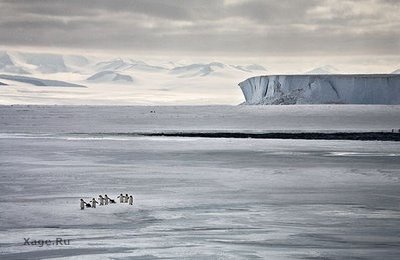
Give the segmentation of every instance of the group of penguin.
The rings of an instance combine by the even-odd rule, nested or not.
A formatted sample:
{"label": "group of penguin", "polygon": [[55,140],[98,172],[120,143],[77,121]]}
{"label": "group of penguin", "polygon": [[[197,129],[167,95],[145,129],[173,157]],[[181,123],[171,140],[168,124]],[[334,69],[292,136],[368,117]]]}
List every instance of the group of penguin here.
{"label": "group of penguin", "polygon": [[[80,206],[81,210],[84,210],[86,206],[86,208],[96,208],[97,203],[98,204],[101,206],[110,204],[114,204],[116,203],[115,200],[110,198],[106,195],[104,195],[104,197],[101,195],[100,194],[97,202],[95,198],[94,198],[88,203],[86,202],[82,199],[80,199]],[[120,203],[128,203],[129,205],[133,205],[134,201],[134,197],[131,195],[127,195],[129,194],[123,195],[122,193],[116,198],[119,198]]]}

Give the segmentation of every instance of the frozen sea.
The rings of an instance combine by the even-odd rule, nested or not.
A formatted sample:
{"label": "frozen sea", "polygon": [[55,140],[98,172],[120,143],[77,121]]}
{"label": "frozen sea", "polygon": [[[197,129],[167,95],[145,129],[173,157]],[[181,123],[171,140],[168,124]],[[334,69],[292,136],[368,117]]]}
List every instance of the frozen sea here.
{"label": "frozen sea", "polygon": [[[33,106],[0,106],[0,259],[398,259],[400,252],[400,142],[313,140],[153,137],[123,135],[114,133],[169,130],[246,131],[280,130],[289,131],[344,131],[374,131],[400,127],[400,106],[333,106],[221,107],[97,107]],[[79,199],[106,194],[113,198],[122,192],[135,194],[135,205],[118,204],[83,210],[79,210]],[[24,238],[41,240],[70,239],[70,245],[24,245]],[[108,133],[102,137],[95,133]]]}

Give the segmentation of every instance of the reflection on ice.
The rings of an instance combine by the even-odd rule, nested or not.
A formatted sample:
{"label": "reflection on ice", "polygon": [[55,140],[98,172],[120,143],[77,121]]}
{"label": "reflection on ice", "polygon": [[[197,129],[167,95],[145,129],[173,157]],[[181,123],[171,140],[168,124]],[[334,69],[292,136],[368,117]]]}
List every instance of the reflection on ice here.
{"label": "reflection on ice", "polygon": [[400,156],[400,153],[395,153],[377,152],[331,152],[327,155],[330,156],[346,156],[353,157],[351,156],[358,157],[395,157]]}

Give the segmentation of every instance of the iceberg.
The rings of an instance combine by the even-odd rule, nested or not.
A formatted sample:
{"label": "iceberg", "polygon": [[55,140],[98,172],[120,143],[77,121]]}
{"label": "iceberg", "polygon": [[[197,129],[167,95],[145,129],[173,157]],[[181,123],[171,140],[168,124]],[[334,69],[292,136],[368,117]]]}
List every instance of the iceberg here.
{"label": "iceberg", "polygon": [[245,98],[244,104],[252,105],[256,105],[260,104],[264,105],[311,104],[400,104],[400,75],[392,74],[344,74],[326,75],[281,75],[259,76],[250,78],[240,83],[239,84]]}

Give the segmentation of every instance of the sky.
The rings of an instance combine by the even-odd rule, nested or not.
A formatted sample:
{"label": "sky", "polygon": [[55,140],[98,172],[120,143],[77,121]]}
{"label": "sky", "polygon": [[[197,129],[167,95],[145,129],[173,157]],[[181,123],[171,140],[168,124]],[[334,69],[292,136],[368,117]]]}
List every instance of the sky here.
{"label": "sky", "polygon": [[[328,65],[333,66],[340,73],[389,73],[400,68],[400,0],[83,0],[0,0],[0,50],[15,50],[31,52],[104,56],[113,58],[125,57],[147,61],[151,59],[158,59],[162,61],[185,61],[186,63],[213,62],[241,65],[256,63],[266,67],[268,74],[297,74]],[[177,103],[192,98],[200,103],[238,103],[243,98],[236,84],[243,77],[238,74],[237,78],[227,79],[221,83],[211,79],[197,80],[199,86],[195,86],[194,82],[177,82],[169,83],[167,79],[160,79],[156,82],[142,85],[150,89],[137,94],[139,101],[149,96],[159,98],[152,103],[167,100]],[[23,90],[17,90],[17,95],[7,93],[13,99],[9,103],[22,102],[21,93],[29,94],[31,99],[59,100],[54,97],[46,97],[43,92],[35,93]],[[152,89],[156,83],[163,85],[159,88],[164,90],[166,85],[183,85],[189,93],[166,91],[155,93]],[[227,97],[221,96],[221,100],[214,100],[205,94],[215,91],[217,85],[221,93],[230,93]],[[72,75],[62,75],[70,80]],[[102,103],[105,97],[97,97]],[[60,98],[68,94],[60,93]],[[68,100],[76,100],[76,95]],[[113,87],[113,93],[119,92]]]}
{"label": "sky", "polygon": [[84,0],[0,0],[0,42],[3,47],[35,49],[68,49],[76,52],[83,51],[119,53],[145,53],[157,55],[220,56],[238,57],[305,56],[391,56],[400,54],[400,1],[396,0],[216,0]]}

